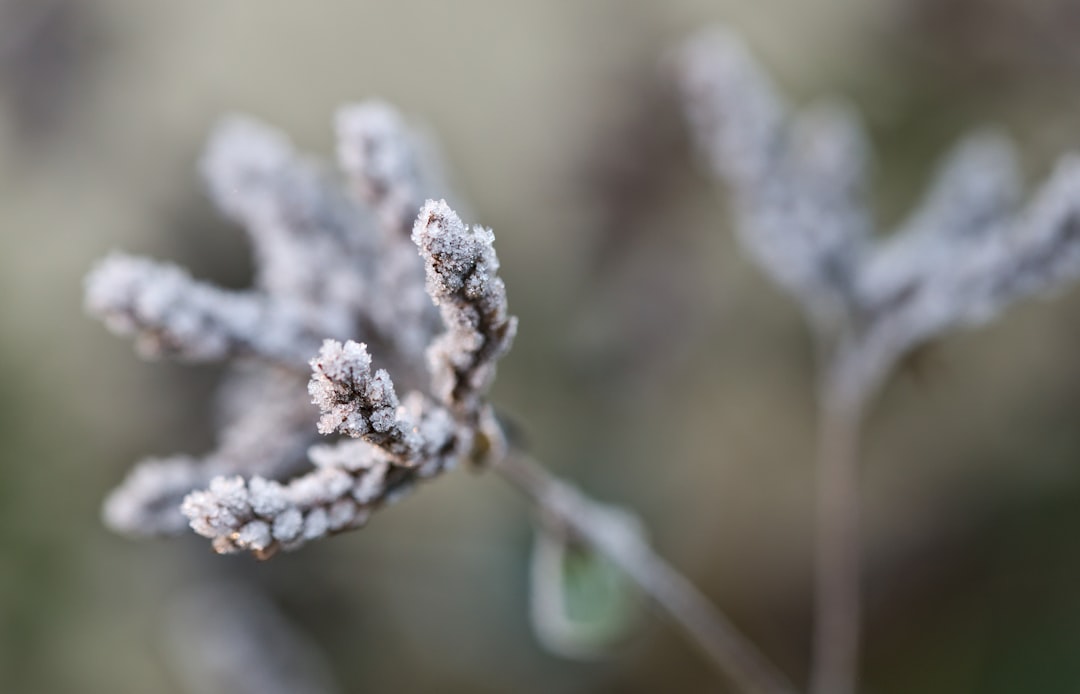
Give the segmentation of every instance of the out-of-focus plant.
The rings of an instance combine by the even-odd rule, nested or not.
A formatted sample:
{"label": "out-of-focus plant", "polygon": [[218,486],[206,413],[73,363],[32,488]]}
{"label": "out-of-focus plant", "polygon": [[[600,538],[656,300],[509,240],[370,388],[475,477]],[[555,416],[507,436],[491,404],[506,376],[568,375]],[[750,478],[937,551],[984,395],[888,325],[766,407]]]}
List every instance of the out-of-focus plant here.
{"label": "out-of-focus plant", "polygon": [[867,137],[852,107],[835,101],[793,109],[733,35],[718,29],[689,41],[676,59],[682,94],[694,138],[712,173],[731,189],[740,243],[767,274],[802,304],[818,346],[820,409],[815,629],[810,691],[820,694],[850,694],[856,690],[860,619],[857,439],[864,411],[900,358],[923,343],[952,330],[985,324],[1019,300],[1060,290],[1080,278],[1080,158],[1067,155],[1022,206],[1020,177],[1011,141],[994,129],[967,136],[947,155],[918,208],[890,235],[878,235],[867,199],[871,173]]}

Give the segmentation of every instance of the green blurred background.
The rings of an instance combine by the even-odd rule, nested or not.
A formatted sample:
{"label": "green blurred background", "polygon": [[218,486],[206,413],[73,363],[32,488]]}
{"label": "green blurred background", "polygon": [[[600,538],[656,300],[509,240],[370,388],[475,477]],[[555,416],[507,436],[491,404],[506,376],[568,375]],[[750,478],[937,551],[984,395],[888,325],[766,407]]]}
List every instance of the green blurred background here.
{"label": "green blurred background", "polygon": [[[202,141],[220,114],[242,110],[281,126],[301,145],[331,158],[331,114],[343,102],[379,95],[427,124],[441,139],[454,186],[471,204],[473,218],[493,227],[521,334],[501,369],[494,399],[522,424],[539,458],[598,497],[638,509],[661,551],[700,585],[796,680],[804,679],[808,652],[814,422],[811,348],[798,311],[734,247],[724,198],[692,158],[661,59],[688,34],[715,21],[734,26],[794,99],[842,93],[863,109],[879,159],[874,189],[881,220],[895,223],[917,197],[937,155],[967,128],[1002,123],[1018,138],[1032,181],[1046,174],[1055,155],[1080,144],[1080,6],[1073,0],[774,0],[353,2],[0,0],[0,692],[186,692],[169,640],[168,605],[190,587],[227,578],[259,587],[323,651],[343,692],[705,692],[719,685],[677,633],[652,617],[610,659],[575,664],[544,653],[530,632],[526,599],[532,519],[518,497],[495,478],[456,472],[381,516],[366,529],[265,563],[212,556],[201,538],[139,543],[110,535],[99,522],[100,500],[142,455],[205,451],[214,442],[209,408],[218,368],[146,363],[81,312],[81,280],[95,259],[115,247],[169,259],[231,287],[247,283],[251,265],[241,232],[216,218],[194,172]],[[993,326],[932,345],[894,377],[868,424],[865,447],[867,629],[864,670],[867,693],[1078,692],[1080,682],[1080,288],[1052,300],[1018,307]]]}

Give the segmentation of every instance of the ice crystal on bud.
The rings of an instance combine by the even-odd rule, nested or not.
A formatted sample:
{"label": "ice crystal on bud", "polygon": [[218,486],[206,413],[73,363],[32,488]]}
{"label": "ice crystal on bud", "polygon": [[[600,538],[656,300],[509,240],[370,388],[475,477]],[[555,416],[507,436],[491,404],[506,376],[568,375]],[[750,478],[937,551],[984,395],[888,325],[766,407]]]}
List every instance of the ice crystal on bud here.
{"label": "ice crystal on bud", "polygon": [[404,463],[411,463],[417,459],[421,442],[412,422],[398,413],[399,402],[389,374],[383,369],[371,372],[371,359],[365,344],[348,341],[344,344],[327,339],[317,357],[311,360],[313,375],[309,385],[312,400],[323,414],[319,422],[319,431],[324,434],[339,432],[355,438],[361,438],[386,450]]}

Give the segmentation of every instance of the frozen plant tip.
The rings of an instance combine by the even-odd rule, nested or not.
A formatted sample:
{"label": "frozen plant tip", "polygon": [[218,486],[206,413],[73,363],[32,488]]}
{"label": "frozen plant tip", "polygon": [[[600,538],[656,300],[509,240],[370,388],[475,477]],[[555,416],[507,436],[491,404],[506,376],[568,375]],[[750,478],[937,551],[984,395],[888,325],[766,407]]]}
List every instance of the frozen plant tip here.
{"label": "frozen plant tip", "polygon": [[405,465],[417,460],[421,443],[412,423],[398,412],[399,402],[388,373],[382,369],[372,373],[370,356],[365,345],[350,341],[343,345],[333,340],[327,340],[316,358],[311,361],[313,375],[308,388],[314,402],[323,413],[318,426],[320,433],[327,434],[339,432],[355,438],[361,437],[395,455]]}
{"label": "frozen plant tip", "polygon": [[493,379],[495,361],[509,349],[516,332],[516,318],[508,316],[505,286],[497,274],[499,263],[493,247],[494,236],[491,230],[477,226],[468,228],[445,202],[428,201],[422,209],[414,227],[413,238],[424,258],[428,292],[439,309],[447,329],[428,349],[428,364],[432,375],[434,392],[446,405],[476,414],[479,401]]}

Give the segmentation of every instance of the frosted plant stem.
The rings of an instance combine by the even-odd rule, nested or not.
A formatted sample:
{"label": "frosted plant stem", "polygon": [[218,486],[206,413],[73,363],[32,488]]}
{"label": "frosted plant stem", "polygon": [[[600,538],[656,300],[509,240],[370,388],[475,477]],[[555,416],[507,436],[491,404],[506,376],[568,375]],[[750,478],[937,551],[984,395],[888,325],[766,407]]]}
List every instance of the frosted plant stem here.
{"label": "frosted plant stem", "polygon": [[856,690],[861,613],[860,569],[858,438],[862,409],[859,398],[847,397],[840,383],[842,376],[827,381],[822,397],[817,478],[817,522],[816,535],[814,628],[810,682],[810,694],[854,694]]}
{"label": "frosted plant stem", "polygon": [[685,577],[655,552],[639,534],[626,531],[626,527],[613,518],[613,510],[586,497],[575,488],[552,475],[540,464],[521,452],[512,451],[507,455],[492,463],[492,467],[533,502],[546,522],[556,525],[607,558],[620,568],[684,634],[711,663],[742,692],[761,694],[794,694],[796,690],[782,673]]}

